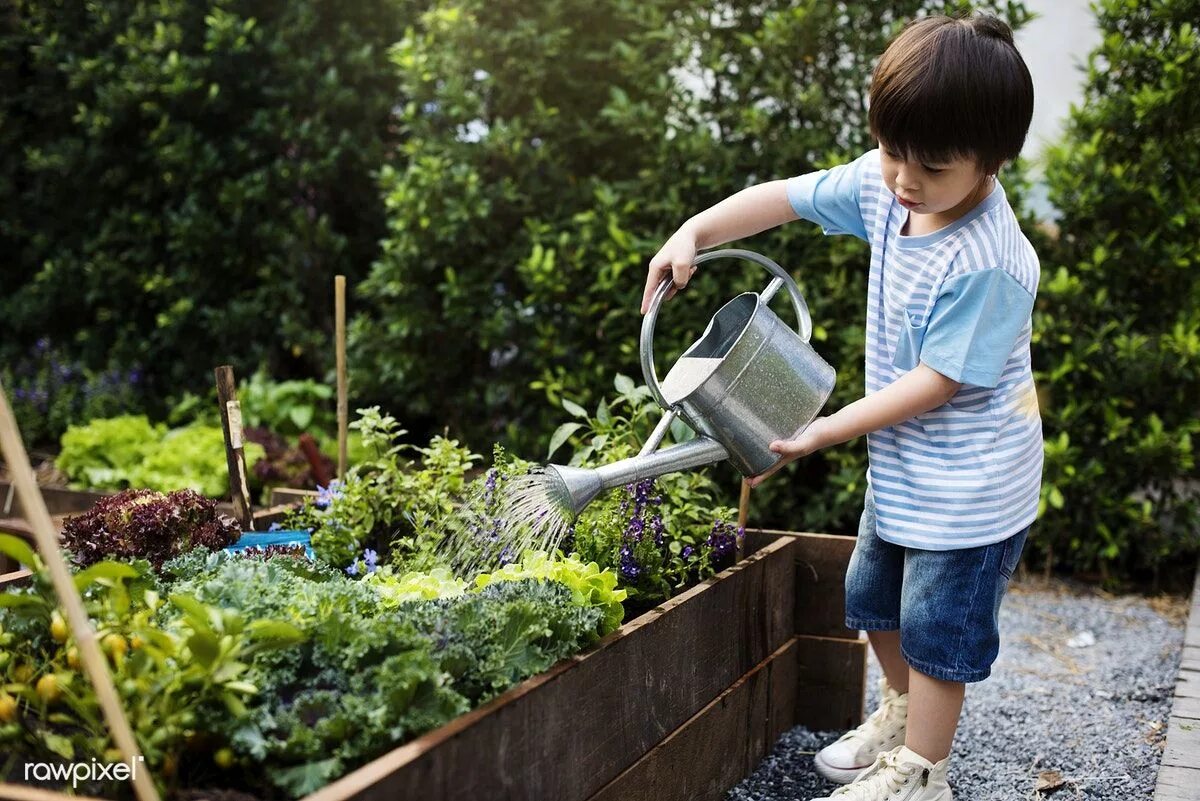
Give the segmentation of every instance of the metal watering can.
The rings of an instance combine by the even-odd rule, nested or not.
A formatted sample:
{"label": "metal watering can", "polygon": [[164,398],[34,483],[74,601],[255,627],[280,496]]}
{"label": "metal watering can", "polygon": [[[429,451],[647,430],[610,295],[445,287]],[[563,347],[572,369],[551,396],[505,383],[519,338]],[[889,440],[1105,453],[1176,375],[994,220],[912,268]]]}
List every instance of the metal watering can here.
{"label": "metal watering can", "polygon": [[[729,460],[745,477],[761,474],[782,457],[768,449],[773,440],[795,438],[813,421],[828,399],[836,379],[836,372],[810,345],[812,325],[807,305],[792,277],[772,260],[748,250],[728,249],[700,254],[694,265],[722,258],[736,258],[756,263],[775,276],[761,293],[744,292],[726,303],[710,321],[703,335],[690,346],[660,385],[653,363],[653,336],[659,309],[674,280],[669,276],[658,286],[641,329],[640,353],[644,379],[656,401],[666,412],[637,456],[592,469],[548,464],[551,497],[577,514],[602,491],[660,475]],[[782,286],[786,288],[798,318],[798,328],[792,331],[767,305]],[[657,451],[675,418],[680,416],[698,435],[694,440]]]}

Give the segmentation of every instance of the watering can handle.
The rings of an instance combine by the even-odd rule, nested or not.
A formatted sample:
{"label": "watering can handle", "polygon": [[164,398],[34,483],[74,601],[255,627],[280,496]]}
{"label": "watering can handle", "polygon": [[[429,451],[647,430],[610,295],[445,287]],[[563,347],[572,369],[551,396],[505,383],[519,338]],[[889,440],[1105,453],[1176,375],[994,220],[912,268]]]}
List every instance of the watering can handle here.
{"label": "watering can handle", "polygon": [[[703,253],[694,260],[693,264],[697,266],[707,261],[722,258],[738,258],[759,264],[775,277],[760,294],[763,304],[769,303],[781,287],[786,287],[790,296],[798,318],[797,331],[805,343],[810,340],[812,328],[811,317],[806,303],[797,285],[788,273],[774,261],[757,253],[742,249],[725,249]],[[653,350],[654,329],[660,307],[673,283],[673,277],[667,276],[656,290],[643,321],[640,342],[640,352],[643,374],[647,385],[655,399],[663,409],[670,409],[670,404],[664,398],[654,367]]]}

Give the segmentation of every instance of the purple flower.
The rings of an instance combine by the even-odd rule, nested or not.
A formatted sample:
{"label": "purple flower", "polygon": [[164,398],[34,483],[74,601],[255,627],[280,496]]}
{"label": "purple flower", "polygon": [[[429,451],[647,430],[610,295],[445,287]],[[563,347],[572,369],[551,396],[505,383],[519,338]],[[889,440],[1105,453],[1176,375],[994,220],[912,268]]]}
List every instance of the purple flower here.
{"label": "purple flower", "polygon": [[341,483],[336,479],[330,481],[327,487],[317,487],[318,494],[314,504],[318,509],[326,509],[336,500],[344,496],[344,492]]}
{"label": "purple flower", "polygon": [[268,532],[274,532],[282,530],[283,528],[282,524],[278,522],[274,522],[269,525]]}
{"label": "purple flower", "polygon": [[681,554],[684,559],[688,559],[693,555],[694,551],[693,547],[689,545],[684,547]]}
{"label": "purple flower", "polygon": [[352,564],[345,568],[346,573],[351,576],[355,576],[359,573],[357,558]]}
{"label": "purple flower", "polygon": [[368,573],[374,572],[376,568],[378,557],[378,553],[374,550],[369,548],[364,550],[364,558]]}

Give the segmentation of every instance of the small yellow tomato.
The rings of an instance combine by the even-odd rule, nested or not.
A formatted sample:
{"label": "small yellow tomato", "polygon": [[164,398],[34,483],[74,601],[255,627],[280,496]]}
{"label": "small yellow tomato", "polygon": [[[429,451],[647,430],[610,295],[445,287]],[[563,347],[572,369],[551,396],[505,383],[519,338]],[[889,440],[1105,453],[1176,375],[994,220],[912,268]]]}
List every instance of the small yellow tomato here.
{"label": "small yellow tomato", "polygon": [[12,696],[5,692],[0,691],[0,722],[7,723],[14,721],[17,715],[17,701]]}
{"label": "small yellow tomato", "polygon": [[25,684],[32,678],[34,672],[32,666],[27,663],[23,663],[14,668],[13,675],[14,682]]}
{"label": "small yellow tomato", "polygon": [[67,651],[66,657],[68,666],[75,670],[80,669],[80,659],[78,649],[72,645]]}
{"label": "small yellow tomato", "polygon": [[130,637],[130,647],[136,650],[141,648],[144,646],[145,642],[141,636],[135,634]]}
{"label": "small yellow tomato", "polygon": [[52,704],[58,701],[62,695],[62,690],[57,677],[53,674],[46,674],[39,679],[36,685],[35,690],[44,703],[48,704]]}
{"label": "small yellow tomato", "polygon": [[69,633],[69,628],[67,623],[59,612],[53,612],[50,627],[50,632],[53,639],[57,642],[62,643],[67,640]]}
{"label": "small yellow tomato", "polygon": [[231,748],[225,747],[216,751],[214,755],[214,760],[218,767],[223,769],[227,769],[233,765],[234,761],[234,754]]}
{"label": "small yellow tomato", "polygon": [[103,638],[102,645],[104,651],[110,655],[113,659],[119,663],[127,653],[128,649],[128,643],[122,635],[115,633],[110,633]]}

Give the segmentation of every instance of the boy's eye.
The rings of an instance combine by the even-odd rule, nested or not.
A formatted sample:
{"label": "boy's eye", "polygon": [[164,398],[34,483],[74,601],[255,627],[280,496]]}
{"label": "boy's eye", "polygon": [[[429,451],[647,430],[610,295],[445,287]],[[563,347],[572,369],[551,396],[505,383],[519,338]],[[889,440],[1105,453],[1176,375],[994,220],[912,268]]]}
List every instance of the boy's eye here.
{"label": "boy's eye", "polygon": [[943,172],[945,168],[934,167],[927,165],[922,164],[922,167],[928,172],[932,174],[937,174]]}

